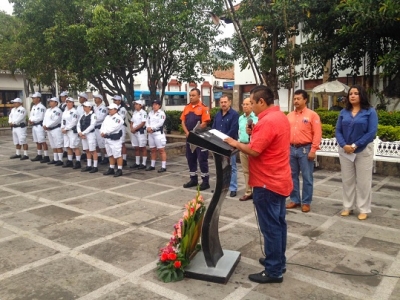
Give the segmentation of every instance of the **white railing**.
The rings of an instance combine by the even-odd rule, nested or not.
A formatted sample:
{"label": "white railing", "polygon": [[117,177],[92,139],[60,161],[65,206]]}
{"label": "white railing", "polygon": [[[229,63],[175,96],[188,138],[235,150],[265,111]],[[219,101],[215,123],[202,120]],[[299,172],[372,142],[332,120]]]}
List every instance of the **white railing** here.
{"label": "white railing", "polygon": [[[379,139],[378,135],[374,140],[374,163],[373,172],[376,173],[376,161],[400,162],[400,141],[389,142],[385,142]],[[322,139],[320,145],[320,150],[317,151],[317,155],[324,156],[338,157],[338,144],[335,137],[328,139]],[[318,166],[318,162],[316,157],[315,161],[315,165]]]}

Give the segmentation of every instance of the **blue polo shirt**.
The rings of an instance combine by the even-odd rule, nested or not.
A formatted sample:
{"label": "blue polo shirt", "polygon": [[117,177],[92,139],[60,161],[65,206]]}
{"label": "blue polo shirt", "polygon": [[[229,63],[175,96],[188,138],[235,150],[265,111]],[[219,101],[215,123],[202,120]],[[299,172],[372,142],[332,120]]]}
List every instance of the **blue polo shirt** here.
{"label": "blue polo shirt", "polygon": [[350,145],[354,143],[358,148],[353,152],[358,153],[364,150],[368,144],[374,140],[377,130],[378,123],[378,119],[377,114],[374,108],[370,108],[368,109],[361,109],[353,118],[351,111],[346,109],[342,109],[339,116],[336,126],[336,138],[338,143],[342,148],[346,145]]}
{"label": "blue polo shirt", "polygon": [[239,114],[234,110],[231,107],[226,113],[225,115],[222,115],[222,110],[218,111],[214,118],[212,129],[216,129],[236,140],[238,139],[238,134],[239,126],[238,122],[239,118]]}

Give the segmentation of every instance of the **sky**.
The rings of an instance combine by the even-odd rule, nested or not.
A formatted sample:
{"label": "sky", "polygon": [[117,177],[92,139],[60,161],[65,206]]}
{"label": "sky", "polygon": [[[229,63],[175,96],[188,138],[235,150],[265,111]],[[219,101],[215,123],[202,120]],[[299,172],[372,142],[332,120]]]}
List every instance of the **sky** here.
{"label": "sky", "polygon": [[0,10],[2,10],[11,15],[13,10],[13,5],[8,2],[8,0],[0,0]]}

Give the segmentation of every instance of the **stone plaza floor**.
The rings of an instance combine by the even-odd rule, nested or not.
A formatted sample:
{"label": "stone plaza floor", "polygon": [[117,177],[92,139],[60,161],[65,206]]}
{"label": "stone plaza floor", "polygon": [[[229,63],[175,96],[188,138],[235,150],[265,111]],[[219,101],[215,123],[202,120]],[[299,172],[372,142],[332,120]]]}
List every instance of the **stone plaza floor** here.
{"label": "stone plaza floor", "polygon": [[[15,153],[10,134],[0,138],[0,299],[38,299],[42,300],[63,299],[174,299],[261,299],[400,299],[400,177],[373,176],[373,212],[366,221],[359,221],[356,215],[341,218],[341,173],[321,170],[315,172],[315,191],[310,213],[302,213],[299,209],[287,211],[288,232],[287,271],[282,284],[261,285],[250,282],[246,276],[263,270],[257,259],[261,257],[260,238],[251,201],[239,202],[244,187],[240,164],[238,164],[238,177],[239,189],[237,198],[227,197],[223,203],[220,220],[220,238],[223,249],[241,251],[242,258],[226,285],[188,279],[174,283],[161,283],[156,276],[157,251],[170,239],[173,224],[181,217],[184,204],[195,196],[195,189],[184,189],[181,185],[188,180],[188,169],[184,155],[168,159],[167,172],[161,174],[124,168],[124,175],[118,178],[103,176],[101,172],[92,174],[30,161],[10,160],[9,156]],[[214,165],[210,159],[211,185],[215,182]],[[202,193],[208,203],[212,195],[212,188]],[[29,158],[36,156],[34,144],[30,142]],[[372,275],[371,270],[394,277]],[[107,168],[101,166],[100,172]]]}

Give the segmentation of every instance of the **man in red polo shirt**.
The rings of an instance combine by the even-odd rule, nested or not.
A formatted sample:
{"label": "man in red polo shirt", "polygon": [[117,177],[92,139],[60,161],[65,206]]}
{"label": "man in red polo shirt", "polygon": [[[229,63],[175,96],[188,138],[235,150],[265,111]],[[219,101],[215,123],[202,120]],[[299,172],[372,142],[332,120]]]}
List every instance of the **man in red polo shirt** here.
{"label": "man in red polo shirt", "polygon": [[260,262],[266,268],[262,272],[249,275],[249,280],[259,283],[279,283],[283,281],[283,274],[286,270],[286,259],[285,255],[287,235],[287,226],[285,218],[286,213],[285,202],[286,198],[291,192],[293,188],[289,158],[290,152],[290,126],[287,118],[280,110],[278,106],[274,106],[274,95],[271,89],[265,86],[258,86],[251,90],[250,99],[253,111],[258,116],[258,123],[253,127],[251,140],[249,144],[243,144],[231,138],[224,141],[248,155],[249,159],[249,185],[253,187],[253,202],[257,212],[259,225],[264,237],[265,258],[260,258]]}

